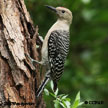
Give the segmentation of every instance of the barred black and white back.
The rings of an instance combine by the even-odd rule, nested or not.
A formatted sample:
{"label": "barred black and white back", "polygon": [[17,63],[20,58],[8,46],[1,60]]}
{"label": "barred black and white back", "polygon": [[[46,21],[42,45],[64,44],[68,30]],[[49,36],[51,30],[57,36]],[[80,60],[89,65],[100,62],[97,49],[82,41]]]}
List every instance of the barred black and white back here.
{"label": "barred black and white back", "polygon": [[69,32],[61,30],[55,30],[57,31],[53,31],[50,36],[48,40],[48,56],[49,62],[51,73],[51,78],[53,81],[55,86],[54,87],[54,91],[55,91],[57,87],[57,83],[61,76],[64,70],[64,66],[65,60],[67,56],[69,49]]}

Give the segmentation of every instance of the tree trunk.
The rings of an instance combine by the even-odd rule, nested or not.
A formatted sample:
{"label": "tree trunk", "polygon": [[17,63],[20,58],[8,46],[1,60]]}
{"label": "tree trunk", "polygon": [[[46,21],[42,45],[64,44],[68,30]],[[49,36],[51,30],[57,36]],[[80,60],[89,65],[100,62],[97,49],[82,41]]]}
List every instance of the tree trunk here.
{"label": "tree trunk", "polygon": [[[40,68],[38,64],[35,64],[36,69],[34,71],[34,65],[25,57],[25,53],[30,55],[33,59],[40,60],[40,47],[37,51],[36,48],[36,43],[41,46],[41,41],[39,40],[38,33],[38,27],[35,31],[32,21],[26,8],[24,2],[24,0],[0,0],[0,108],[45,108],[45,104],[41,95],[37,100],[35,96],[37,88],[39,87],[40,81],[40,75],[39,68]],[[14,102],[16,103],[11,103]],[[32,105],[29,104],[31,103]],[[21,104],[23,105],[18,105]]]}

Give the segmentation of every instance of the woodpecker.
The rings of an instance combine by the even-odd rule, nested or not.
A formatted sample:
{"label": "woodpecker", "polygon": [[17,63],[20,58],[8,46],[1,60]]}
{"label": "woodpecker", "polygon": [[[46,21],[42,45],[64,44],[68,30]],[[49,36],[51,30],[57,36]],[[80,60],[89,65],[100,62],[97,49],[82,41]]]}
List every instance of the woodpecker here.
{"label": "woodpecker", "polygon": [[34,62],[38,63],[42,65],[46,65],[47,67],[47,71],[44,79],[41,84],[36,93],[37,97],[39,97],[45,86],[49,80],[52,80],[54,84],[54,91],[56,91],[57,87],[57,83],[62,75],[62,74],[64,70],[64,65],[69,49],[69,32],[70,26],[72,22],[72,17],[73,19],[72,13],[69,9],[62,7],[55,7],[57,8],[50,6],[46,5],[46,7],[52,10],[53,11],[54,11],[57,16],[57,20],[49,30],[45,37],[44,41],[43,39],[43,44],[41,52],[42,56],[42,60],[39,62],[29,57],[32,61],[33,62]]}

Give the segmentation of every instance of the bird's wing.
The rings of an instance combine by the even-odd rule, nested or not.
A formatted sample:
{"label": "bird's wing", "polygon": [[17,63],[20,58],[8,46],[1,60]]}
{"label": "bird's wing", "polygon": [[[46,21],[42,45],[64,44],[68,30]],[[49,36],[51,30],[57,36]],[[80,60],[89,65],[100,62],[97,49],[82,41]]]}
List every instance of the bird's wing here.
{"label": "bird's wing", "polygon": [[64,69],[64,62],[68,52],[69,48],[69,34],[68,32],[59,30],[60,31],[53,31],[50,35],[49,39],[48,40],[48,54],[49,62],[51,70],[51,76],[52,80],[56,81],[60,79],[61,76]]}

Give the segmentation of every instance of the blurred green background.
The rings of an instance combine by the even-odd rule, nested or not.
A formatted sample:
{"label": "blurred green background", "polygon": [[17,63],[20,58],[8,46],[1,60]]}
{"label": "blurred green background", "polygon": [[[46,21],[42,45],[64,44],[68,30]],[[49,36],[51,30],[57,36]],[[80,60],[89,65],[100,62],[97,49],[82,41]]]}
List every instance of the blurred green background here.
{"label": "blurred green background", "polygon": [[[58,6],[63,6],[68,8],[72,11],[73,15],[73,21],[71,27],[70,40],[71,38],[70,45],[70,50],[65,66],[65,70],[63,75],[58,85],[59,89],[59,93],[69,94],[69,96],[73,101],[78,91],[82,92],[81,93],[81,97],[82,101],[91,100],[104,101],[104,105],[84,105],[80,108],[108,108],[108,56],[108,5],[108,0],[25,0],[26,5],[29,12],[35,25],[39,25],[39,33],[44,37],[48,30],[56,20],[56,17],[53,12],[44,7],[45,4],[57,7]],[[45,96],[45,100],[47,105],[47,108],[53,108],[53,100],[51,97]],[[50,91],[50,88],[48,84],[47,87]]]}

